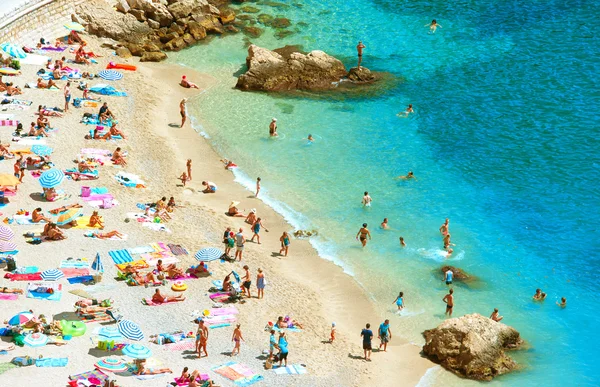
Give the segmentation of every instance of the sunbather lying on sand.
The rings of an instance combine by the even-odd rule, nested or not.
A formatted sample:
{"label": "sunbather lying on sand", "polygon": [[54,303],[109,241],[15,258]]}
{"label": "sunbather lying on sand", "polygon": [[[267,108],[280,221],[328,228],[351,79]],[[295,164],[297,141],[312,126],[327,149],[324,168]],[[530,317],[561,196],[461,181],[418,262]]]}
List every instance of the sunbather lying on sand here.
{"label": "sunbather lying on sand", "polygon": [[78,307],[78,310],[80,314],[91,314],[101,312],[106,312],[106,310],[110,309],[113,307],[91,306],[87,306],[85,307]]}
{"label": "sunbather lying on sand", "polygon": [[32,213],[32,222],[34,223],[38,223],[44,221],[49,223],[53,223],[51,219],[44,216],[41,208],[37,207],[39,208],[34,209]]}
{"label": "sunbather lying on sand", "polygon": [[37,87],[40,89],[51,89],[49,88],[54,87],[58,88],[57,84],[51,79],[46,83],[42,81],[42,78],[38,78],[37,81]]}
{"label": "sunbather lying on sand", "polygon": [[136,374],[139,375],[151,375],[167,373],[171,373],[174,372],[170,369],[168,368],[150,368],[146,367],[146,360],[144,359],[137,359],[136,358],[135,363],[138,369],[137,370]]}
{"label": "sunbather lying on sand", "polygon": [[10,144],[6,144],[6,145],[0,143],[0,156],[2,156],[6,158],[14,158],[14,154],[7,149],[10,147]]}
{"label": "sunbather lying on sand", "polygon": [[47,166],[49,166],[49,158],[47,157],[42,156],[39,156],[35,157],[27,157],[26,161],[28,169],[41,169]]}
{"label": "sunbather lying on sand", "polygon": [[275,325],[276,327],[281,329],[290,328],[297,327],[295,328],[303,329],[303,325],[299,323],[299,322],[295,320],[291,320],[290,318],[286,316],[285,318],[281,316],[279,316],[277,321]]}
{"label": "sunbather lying on sand", "polygon": [[200,373],[198,370],[194,370],[190,375],[187,371],[187,367],[186,366],[180,377],[176,382],[181,383],[189,382],[188,387],[219,387],[211,380],[204,380],[200,377]]}
{"label": "sunbather lying on sand", "polygon": [[83,300],[78,300],[75,304],[75,306],[80,307],[96,306],[98,305],[102,307],[109,307],[115,302],[111,299],[106,299],[102,300],[96,299],[81,299]]}
{"label": "sunbather lying on sand", "polygon": [[20,95],[22,94],[22,90],[17,86],[14,86],[11,82],[9,85],[8,83],[5,90],[8,96]]}
{"label": "sunbather lying on sand", "polygon": [[114,237],[116,237],[120,239],[125,239],[126,235],[119,232],[115,230],[105,233],[94,233],[86,234],[86,236],[99,239],[110,239]]}
{"label": "sunbather lying on sand", "polygon": [[81,173],[93,173],[95,167],[87,163],[87,161],[83,160],[78,163],[78,171]]}
{"label": "sunbather lying on sand", "polygon": [[15,288],[2,287],[1,289],[0,287],[0,293],[11,293],[18,294],[22,294],[25,292],[21,289]]}
{"label": "sunbather lying on sand", "polygon": [[48,108],[41,106],[43,105],[39,105],[38,108],[38,115],[49,116],[63,117],[63,114],[55,110],[51,109],[46,109]]}
{"label": "sunbather lying on sand", "polygon": [[[100,229],[104,229],[104,225],[101,218],[98,213],[98,211],[93,211],[92,215],[90,217],[89,223],[86,225],[89,227],[95,227],[96,225],[100,226]],[[119,235],[114,234],[117,236]],[[122,235],[124,234],[119,234]]]}
{"label": "sunbather lying on sand", "polygon": [[161,294],[160,289],[155,289],[155,293],[152,297],[152,301],[156,303],[177,302],[184,301],[185,297],[181,294],[176,296],[169,296]]}
{"label": "sunbather lying on sand", "polygon": [[49,211],[50,213],[56,215],[69,209],[76,208],[82,208],[82,206],[78,204],[72,204],[74,205],[63,206]]}
{"label": "sunbather lying on sand", "polygon": [[150,284],[155,285],[159,285],[167,283],[162,281],[161,281],[156,277],[154,273],[150,272],[143,275],[138,271],[129,265],[123,270],[127,276],[127,283],[131,286],[139,286],[143,285],[147,287]]}

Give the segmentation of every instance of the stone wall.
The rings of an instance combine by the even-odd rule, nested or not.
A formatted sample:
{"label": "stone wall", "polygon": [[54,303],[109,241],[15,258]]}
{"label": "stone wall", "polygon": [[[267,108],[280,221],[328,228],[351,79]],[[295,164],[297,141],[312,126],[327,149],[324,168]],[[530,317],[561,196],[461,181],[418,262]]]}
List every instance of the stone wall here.
{"label": "stone wall", "polygon": [[16,43],[20,45],[34,46],[42,36],[46,39],[54,39],[61,36],[65,36],[69,31],[62,26],[67,22],[71,22],[71,15],[74,11],[76,6],[87,0],[38,0],[40,1],[29,2],[27,6],[8,15],[3,16],[0,22],[0,43],[5,42],[9,42]]}

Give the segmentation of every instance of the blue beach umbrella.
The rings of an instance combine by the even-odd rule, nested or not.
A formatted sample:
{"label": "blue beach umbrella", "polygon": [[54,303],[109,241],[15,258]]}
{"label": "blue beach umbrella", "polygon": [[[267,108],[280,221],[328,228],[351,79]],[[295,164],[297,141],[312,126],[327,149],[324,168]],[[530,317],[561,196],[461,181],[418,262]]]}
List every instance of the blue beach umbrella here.
{"label": "blue beach umbrella", "polygon": [[129,320],[121,319],[117,325],[118,330],[125,338],[136,341],[140,341],[144,339],[144,335],[139,326],[135,323]]}
{"label": "blue beach umbrella", "polygon": [[123,335],[119,332],[118,328],[113,326],[109,326],[111,327],[103,327],[99,330],[98,335],[98,339],[101,341],[121,341],[124,339]]}
{"label": "blue beach umbrella", "polygon": [[2,50],[12,57],[20,59],[22,59],[26,57],[26,53],[24,52],[22,48],[12,43],[3,43],[0,47]]}
{"label": "blue beach umbrella", "polygon": [[211,261],[218,259],[223,255],[223,253],[220,249],[210,247],[212,248],[205,248],[200,250],[195,254],[195,258],[200,261],[208,262]]}
{"label": "blue beach umbrella", "polygon": [[135,359],[147,359],[151,357],[152,353],[150,349],[143,345],[139,344],[129,344],[122,349],[122,353],[125,355]]}
{"label": "blue beach umbrella", "polygon": [[101,78],[105,80],[113,81],[122,79],[123,78],[123,74],[115,70],[100,70],[97,75]]}
{"label": "blue beach umbrella", "polygon": [[45,172],[40,176],[39,181],[40,185],[44,188],[53,188],[59,185],[64,180],[65,176],[61,170],[57,169],[50,169]]}
{"label": "blue beach umbrella", "polygon": [[58,269],[50,269],[43,271],[41,274],[42,279],[48,281],[56,281],[64,277],[64,273]]}
{"label": "blue beach umbrella", "polygon": [[40,333],[34,333],[27,335],[24,339],[24,343],[29,346],[32,347],[39,347],[44,346],[46,345],[48,341],[48,337],[44,334]]}
{"label": "blue beach umbrella", "polygon": [[92,264],[91,268],[96,271],[102,273],[104,272],[104,268],[102,263],[101,260],[99,253],[98,252],[93,263]]}
{"label": "blue beach umbrella", "polygon": [[45,145],[33,145],[31,148],[31,152],[39,156],[47,156],[53,153],[53,149]]}

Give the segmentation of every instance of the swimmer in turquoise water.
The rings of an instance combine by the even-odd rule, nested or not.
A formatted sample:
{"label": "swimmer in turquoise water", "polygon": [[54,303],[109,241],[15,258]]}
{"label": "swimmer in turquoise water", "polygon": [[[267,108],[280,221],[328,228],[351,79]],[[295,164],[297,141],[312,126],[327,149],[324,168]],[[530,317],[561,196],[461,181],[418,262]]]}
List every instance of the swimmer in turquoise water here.
{"label": "swimmer in turquoise water", "polygon": [[401,237],[403,236],[399,237],[399,239],[401,247],[406,247],[406,244],[403,237]]}
{"label": "swimmer in turquoise water", "polygon": [[442,28],[442,26],[437,23],[436,19],[433,19],[431,23],[430,24],[426,24],[425,26],[430,28],[429,34],[430,33],[432,34],[435,33],[437,28]]}
{"label": "swimmer in turquoise water", "polygon": [[412,105],[413,104],[409,104],[407,108],[404,112],[400,112],[396,115],[399,117],[403,117],[404,118],[409,116],[409,114],[414,113],[415,113],[413,108]]}
{"label": "swimmer in turquoise water", "polygon": [[381,228],[384,229],[389,229],[388,222],[388,218],[384,218],[384,219],[381,224]]}
{"label": "swimmer in turquoise water", "polygon": [[272,120],[269,126],[269,134],[271,137],[275,137],[278,136],[277,129],[277,120],[276,118],[272,118]]}
{"label": "swimmer in turquoise water", "polygon": [[561,303],[557,302],[555,303],[562,308],[565,308],[567,305],[567,301],[565,297],[562,297],[561,299]]}
{"label": "swimmer in turquoise water", "polygon": [[397,179],[407,180],[414,179],[415,181],[417,180],[412,171],[410,171],[406,174],[408,175],[402,175],[395,178]]}
{"label": "swimmer in turquoise water", "polygon": [[444,274],[444,276],[443,281],[444,279],[447,285],[451,285],[453,280],[453,274],[454,274],[452,270],[450,269],[448,269]]}
{"label": "swimmer in turquoise water", "polygon": [[362,201],[363,206],[366,207],[370,207],[372,202],[372,199],[369,194],[368,191],[365,191],[364,194]]}
{"label": "swimmer in turquoise water", "polygon": [[546,296],[546,293],[542,292],[540,288],[536,289],[536,293],[534,294],[533,299],[536,301],[541,301],[545,300]]}
{"label": "swimmer in turquoise water", "polygon": [[307,138],[306,139],[310,145],[311,144],[314,142],[314,138],[313,138],[312,134],[309,134]]}
{"label": "swimmer in turquoise water", "polygon": [[367,223],[363,223],[362,227],[358,232],[355,239],[360,240],[360,241],[363,247],[365,247],[367,243],[367,237],[368,237],[370,241],[371,237],[371,236],[370,232],[367,227]]}
{"label": "swimmer in turquoise water", "polygon": [[398,296],[393,303],[395,303],[397,306],[399,311],[403,309],[404,308],[403,293],[404,292],[400,292]]}

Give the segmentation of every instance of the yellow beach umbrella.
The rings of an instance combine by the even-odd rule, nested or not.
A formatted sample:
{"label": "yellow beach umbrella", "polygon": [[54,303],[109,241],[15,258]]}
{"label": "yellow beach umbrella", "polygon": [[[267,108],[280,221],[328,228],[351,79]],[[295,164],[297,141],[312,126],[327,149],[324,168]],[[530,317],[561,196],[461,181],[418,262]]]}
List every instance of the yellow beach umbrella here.
{"label": "yellow beach umbrella", "polygon": [[18,75],[20,72],[21,71],[10,68],[0,68],[0,75]]}
{"label": "yellow beach umbrella", "polygon": [[73,208],[60,213],[56,221],[57,226],[58,225],[65,225],[77,219],[82,213],[82,209],[80,208]]}
{"label": "yellow beach umbrella", "polygon": [[15,186],[21,183],[18,178],[13,175],[9,174],[0,174],[0,186]]}

